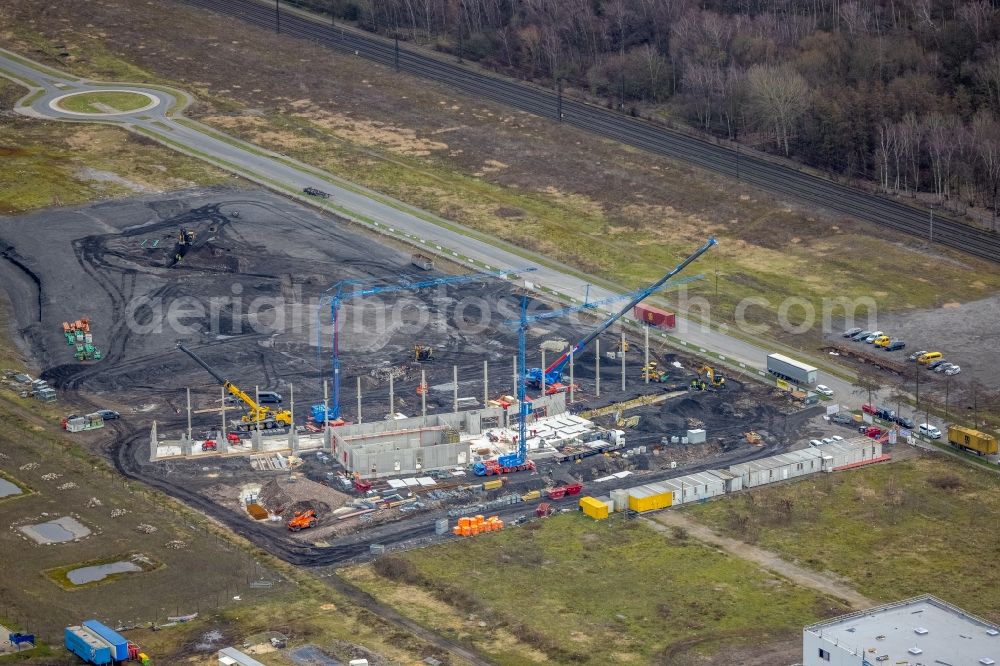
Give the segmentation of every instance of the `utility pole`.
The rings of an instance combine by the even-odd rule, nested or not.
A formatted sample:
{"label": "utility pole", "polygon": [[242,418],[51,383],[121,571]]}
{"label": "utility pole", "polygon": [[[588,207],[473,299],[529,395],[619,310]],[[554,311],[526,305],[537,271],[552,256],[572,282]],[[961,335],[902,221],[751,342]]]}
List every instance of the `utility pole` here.
{"label": "utility pole", "polygon": [[541,358],[542,356],[541,365],[541,374],[540,395],[545,396],[546,382],[545,370],[546,368],[545,350],[544,347],[541,350]]}
{"label": "utility pole", "polygon": [[426,396],[427,390],[425,370],[423,368],[421,371],[421,413],[422,417],[426,417]]}
{"label": "utility pole", "polygon": [[275,27],[276,33],[280,34],[280,0],[275,0]]}
{"label": "utility pole", "polygon": [[331,18],[331,27],[336,27],[335,14],[335,10],[336,0],[331,0],[330,10]]}
{"label": "utility pole", "polygon": [[931,209],[930,212],[929,241],[933,243],[933,226],[934,220],[933,209]]}
{"label": "utility pole", "polygon": [[390,418],[395,418],[394,397],[394,377],[390,372],[389,377],[389,414]]}
{"label": "utility pole", "polygon": [[327,430],[329,429],[329,389],[328,380],[324,380],[323,384],[324,396],[324,429]]}
{"label": "utility pole", "polygon": [[187,436],[188,440],[192,440],[192,427],[191,404],[191,399],[190,388],[186,388],[187,404]]}
{"label": "utility pole", "polygon": [[620,79],[621,95],[620,108],[623,113],[625,110],[625,81],[624,68],[621,73]]}
{"label": "utility pole", "polygon": [[736,143],[736,177],[738,181],[740,178],[739,160],[740,154],[740,145],[738,141]]}
{"label": "utility pole", "polygon": [[561,79],[557,79],[557,113],[556,115],[557,121],[561,122],[563,117],[562,106],[562,84]]}
{"label": "utility pole", "polygon": [[483,365],[483,391],[484,399],[483,404],[484,408],[488,406],[489,401],[488,380],[488,360],[484,360]]}
{"label": "utility pole", "polygon": [[222,396],[221,413],[221,438],[223,442],[227,441],[226,422],[226,391],[224,387],[220,387]]}

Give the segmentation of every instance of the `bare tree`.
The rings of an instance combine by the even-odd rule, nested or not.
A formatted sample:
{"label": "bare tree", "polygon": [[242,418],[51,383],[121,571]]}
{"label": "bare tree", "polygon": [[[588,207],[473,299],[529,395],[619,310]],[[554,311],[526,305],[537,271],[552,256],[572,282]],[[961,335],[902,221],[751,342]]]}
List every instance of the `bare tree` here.
{"label": "bare tree", "polygon": [[976,80],[987,94],[989,105],[995,111],[1000,108],[1000,42],[995,42],[985,48],[985,55],[979,62],[975,69]]}
{"label": "bare tree", "polygon": [[786,156],[790,154],[790,138],[794,133],[798,123],[808,108],[810,97],[810,89],[804,78],[789,65],[754,65],[748,72],[747,79],[748,99],[757,122],[763,126],[770,125],[774,130],[777,142],[782,148]]}
{"label": "bare tree", "polygon": [[956,13],[957,17],[971,30],[976,42],[980,41],[983,32],[987,30],[996,12],[995,8],[990,3],[983,0],[972,0],[974,1],[960,3],[957,8]]}
{"label": "bare tree", "polygon": [[926,138],[926,144],[930,158],[935,181],[935,192],[941,201],[948,199],[951,192],[951,184],[955,157],[959,152],[961,146],[963,127],[959,119],[952,114],[944,115],[937,112],[933,112],[925,118],[924,127]]}
{"label": "bare tree", "polygon": [[915,192],[919,191],[920,181],[920,157],[922,153],[923,135],[923,129],[921,123],[913,112],[908,112],[897,126],[898,143],[903,159],[906,163],[906,171],[908,175],[905,180],[908,186],[911,181]]}
{"label": "bare tree", "polygon": [[867,394],[867,400],[868,404],[872,404],[872,396],[882,389],[882,378],[874,371],[868,368],[864,368],[858,372],[853,384],[855,394]]}
{"label": "bare tree", "polygon": [[981,181],[986,194],[989,198],[992,211],[991,226],[992,231],[996,230],[998,200],[998,190],[1000,190],[1000,126],[988,110],[983,109],[974,117],[971,130],[972,136],[972,146],[980,164]]}
{"label": "bare tree", "polygon": [[878,127],[875,155],[879,170],[879,180],[883,191],[890,192],[890,186],[891,170],[898,165],[894,159],[899,153],[897,146],[899,142],[896,125],[884,118]]}

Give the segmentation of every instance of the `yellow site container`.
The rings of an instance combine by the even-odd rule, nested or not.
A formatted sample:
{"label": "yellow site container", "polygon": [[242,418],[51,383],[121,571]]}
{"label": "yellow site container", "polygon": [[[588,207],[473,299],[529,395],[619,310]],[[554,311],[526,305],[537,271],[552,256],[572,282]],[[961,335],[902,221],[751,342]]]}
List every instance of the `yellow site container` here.
{"label": "yellow site container", "polygon": [[482,484],[485,491],[495,490],[500,488],[503,486],[503,482],[500,478],[495,480],[487,481]]}
{"label": "yellow site container", "polygon": [[656,492],[642,488],[630,491],[628,502],[629,509],[638,512],[643,512],[666,508],[672,506],[672,492]]}
{"label": "yellow site container", "polygon": [[587,496],[580,499],[579,504],[585,514],[597,520],[607,519],[609,515],[607,505],[603,502],[592,497]]}
{"label": "yellow site container", "polygon": [[541,492],[537,490],[533,490],[521,496],[522,501],[526,502],[531,501],[538,500],[541,496]]}

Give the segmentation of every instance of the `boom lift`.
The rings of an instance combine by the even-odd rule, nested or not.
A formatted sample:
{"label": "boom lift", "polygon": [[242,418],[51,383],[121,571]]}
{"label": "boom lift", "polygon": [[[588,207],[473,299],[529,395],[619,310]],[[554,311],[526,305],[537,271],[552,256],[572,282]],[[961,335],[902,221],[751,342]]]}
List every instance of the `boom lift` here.
{"label": "boom lift", "polygon": [[292,426],[292,419],[291,414],[288,410],[274,411],[263,405],[258,405],[256,401],[232,382],[226,379],[193,352],[181,344],[177,344],[178,348],[193,359],[197,363],[208,372],[233,396],[244,404],[246,411],[242,417],[239,429],[244,430],[284,428]]}
{"label": "boom lift", "polygon": [[[526,385],[540,386],[543,376],[547,385],[562,382],[562,371],[571,356],[581,350],[630,310],[636,304],[654,292],[666,287],[668,280],[685,268],[718,242],[711,237],[706,244],[697,250],[657,282],[643,290],[623,296],[615,296],[599,301],[529,316],[527,314],[527,297],[522,298],[520,318],[517,322],[519,335],[519,357],[520,379],[517,383],[518,423],[517,448],[516,452],[498,456],[496,460],[479,461],[472,466],[476,476],[482,476],[535,469],[534,462],[527,459],[526,425],[529,409],[526,394]],[[540,368],[525,369],[526,332],[529,323],[558,317],[603,305],[632,295],[628,305],[571,348],[544,371]],[[701,275],[672,282],[670,286],[699,279]]]}

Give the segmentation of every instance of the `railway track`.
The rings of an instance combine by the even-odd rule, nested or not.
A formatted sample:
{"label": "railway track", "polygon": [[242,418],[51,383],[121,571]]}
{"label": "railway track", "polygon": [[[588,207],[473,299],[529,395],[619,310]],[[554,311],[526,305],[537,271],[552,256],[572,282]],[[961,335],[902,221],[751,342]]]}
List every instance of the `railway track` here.
{"label": "railway track", "polygon": [[[929,212],[896,201],[842,185],[751,155],[746,154],[600,107],[563,97],[561,106],[564,123],[657,154],[677,159],[726,176],[737,177],[748,183],[800,202],[817,206],[962,251],[1000,264],[1000,235],[971,227],[951,218],[930,217]],[[280,22],[281,33],[305,39],[434,81],[443,83],[465,93],[498,102],[542,117],[555,118],[559,104],[557,93],[533,85],[482,73],[425,53],[401,47],[397,52],[393,44],[379,37],[342,29],[296,13],[283,11]],[[274,29],[276,11],[253,0],[184,0],[189,4],[238,18],[260,27]]]}

